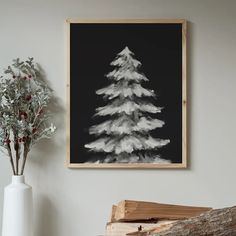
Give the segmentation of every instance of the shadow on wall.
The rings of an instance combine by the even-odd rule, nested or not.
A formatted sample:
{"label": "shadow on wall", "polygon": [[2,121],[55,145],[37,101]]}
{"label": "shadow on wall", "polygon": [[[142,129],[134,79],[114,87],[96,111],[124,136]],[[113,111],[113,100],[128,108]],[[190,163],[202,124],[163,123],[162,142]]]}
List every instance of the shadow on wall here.
{"label": "shadow on wall", "polygon": [[[50,198],[50,194],[48,194],[48,188],[50,188],[50,183],[52,183],[48,177],[50,177],[50,171],[54,170],[55,174],[59,170],[61,169],[56,166],[63,166],[64,160],[60,160],[57,158],[65,156],[60,154],[65,146],[65,111],[62,100],[54,94],[48,106],[48,110],[50,111],[51,115],[49,122],[53,123],[57,127],[55,134],[49,139],[42,139],[34,146],[29,154],[29,159],[26,165],[26,172],[31,176],[34,181],[33,185],[34,199],[34,213],[35,217],[34,226],[34,236],[46,236],[59,235],[58,228],[59,221],[58,218],[58,208],[55,204]],[[41,77],[40,79],[45,83],[51,88],[51,86],[43,69],[39,66]],[[46,186],[41,184],[46,183]]]}
{"label": "shadow on wall", "polygon": [[52,201],[46,196],[42,195],[41,194],[38,198],[38,202],[36,212],[37,210],[37,224],[35,224],[35,230],[34,235],[37,236],[44,236],[59,235],[57,222],[59,222],[58,218],[58,214],[57,209],[54,205]]}
{"label": "shadow on wall", "polygon": [[[65,111],[59,103],[59,99],[53,98],[53,100],[51,103],[49,108],[52,113],[52,116],[50,120],[56,127],[56,131],[50,139],[43,139],[38,142],[33,148],[34,150],[32,153],[31,164],[35,166],[38,170],[39,171],[44,168],[47,169],[47,165],[48,167],[52,163],[55,165],[60,162],[60,165],[66,161],[64,160],[58,160],[58,156],[59,157],[63,147],[66,147],[65,142],[66,144],[64,129],[65,131]],[[65,153],[64,157],[67,154]]]}
{"label": "shadow on wall", "polygon": [[[32,165],[37,166],[38,171],[42,170],[44,168],[50,164],[51,162],[55,161],[55,157],[59,156],[58,153],[61,153],[61,148],[66,146],[65,145],[65,136],[64,132],[65,128],[65,110],[62,104],[62,103],[61,99],[56,96],[54,95],[51,99],[50,103],[48,105],[48,110],[50,111],[51,115],[49,122],[53,123],[56,127],[56,133],[49,139],[46,138],[41,140],[33,147],[34,151],[31,153],[32,157],[30,161]],[[50,82],[47,79],[47,78],[46,74],[39,64],[38,66],[40,70],[41,78],[39,78],[51,88]]]}

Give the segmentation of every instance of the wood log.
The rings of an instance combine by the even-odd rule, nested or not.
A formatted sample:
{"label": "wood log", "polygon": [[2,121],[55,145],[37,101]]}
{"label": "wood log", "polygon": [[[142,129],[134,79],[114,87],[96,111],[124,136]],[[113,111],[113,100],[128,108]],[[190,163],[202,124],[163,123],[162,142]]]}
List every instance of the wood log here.
{"label": "wood log", "polygon": [[116,205],[112,205],[112,210],[110,218],[110,222],[115,222],[115,215],[117,207]]}
{"label": "wood log", "polygon": [[203,207],[198,207],[186,206],[176,205],[164,204],[149,202],[135,201],[129,200],[125,200],[118,203],[115,214],[114,220],[119,221],[135,221],[139,220],[158,219],[164,219],[175,220],[184,219],[199,215],[203,213],[212,209],[213,208]]}
{"label": "wood log", "polygon": [[120,222],[108,223],[106,227],[106,231],[105,236],[126,236],[128,233],[136,231],[142,231],[146,230],[147,232],[152,229],[155,228],[160,227],[164,225],[169,223],[173,223],[175,221],[160,221],[155,223],[139,222],[127,222],[129,223],[124,222]]}
{"label": "wood log", "polygon": [[212,210],[195,217],[184,220],[180,220],[170,224],[163,227],[156,227],[156,229],[149,230],[145,231],[139,231],[132,233],[128,233],[127,236],[151,236],[149,235],[156,236],[236,236],[236,205],[235,207],[213,210]]}
{"label": "wood log", "polygon": [[166,222],[166,223],[157,227],[154,227],[150,229],[144,229],[141,231],[139,230],[134,232],[128,233],[127,232],[126,236],[145,236],[154,235],[159,232],[161,232],[165,230],[170,228],[173,224],[170,222]]}

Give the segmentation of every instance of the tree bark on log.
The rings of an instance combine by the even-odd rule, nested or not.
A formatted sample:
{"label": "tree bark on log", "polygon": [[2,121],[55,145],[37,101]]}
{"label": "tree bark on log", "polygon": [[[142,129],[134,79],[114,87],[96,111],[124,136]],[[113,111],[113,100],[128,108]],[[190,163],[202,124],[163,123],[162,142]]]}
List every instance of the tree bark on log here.
{"label": "tree bark on log", "polygon": [[126,235],[133,236],[145,236],[149,235],[156,236],[236,236],[236,206],[233,207],[214,210],[204,213],[199,216],[190,218],[186,220],[180,220],[163,228],[157,228],[152,230],[148,232],[135,232]]}

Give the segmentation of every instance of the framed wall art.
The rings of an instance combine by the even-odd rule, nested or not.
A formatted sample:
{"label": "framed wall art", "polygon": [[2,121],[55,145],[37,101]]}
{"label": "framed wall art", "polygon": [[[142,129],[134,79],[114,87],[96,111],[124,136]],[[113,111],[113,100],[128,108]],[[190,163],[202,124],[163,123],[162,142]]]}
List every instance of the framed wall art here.
{"label": "framed wall art", "polygon": [[187,101],[186,88],[186,21],[181,19],[172,20],[68,20],[68,74],[67,97],[68,106],[67,117],[67,166],[73,168],[183,168],[187,167],[186,120],[186,106]]}

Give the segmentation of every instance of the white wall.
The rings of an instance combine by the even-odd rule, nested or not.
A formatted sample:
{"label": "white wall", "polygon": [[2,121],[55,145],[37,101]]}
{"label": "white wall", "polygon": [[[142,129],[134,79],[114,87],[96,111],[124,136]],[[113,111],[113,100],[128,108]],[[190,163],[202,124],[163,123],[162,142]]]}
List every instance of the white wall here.
{"label": "white wall", "polygon": [[[25,0],[0,0],[0,69],[7,66],[13,58],[19,57],[23,59],[31,55],[41,64],[59,99],[59,106],[56,110],[56,123],[59,129],[53,140],[41,143],[32,150],[26,173],[27,181],[34,187],[35,203],[35,236],[95,236],[103,233],[106,222],[110,213],[111,205],[122,199],[136,199],[181,204],[203,205],[217,207],[236,205],[236,189],[235,185],[236,171],[235,139],[236,129],[236,91],[236,16],[235,12],[236,4],[235,0],[128,0],[45,0],[41,1]],[[189,146],[190,168],[186,170],[71,170],[64,167],[65,153],[65,131],[64,120],[65,116],[66,46],[65,18],[99,19],[114,18],[186,18],[189,22],[189,46],[188,50],[189,72]],[[10,167],[6,158],[0,158],[0,213],[2,209],[3,187],[10,182]]]}

